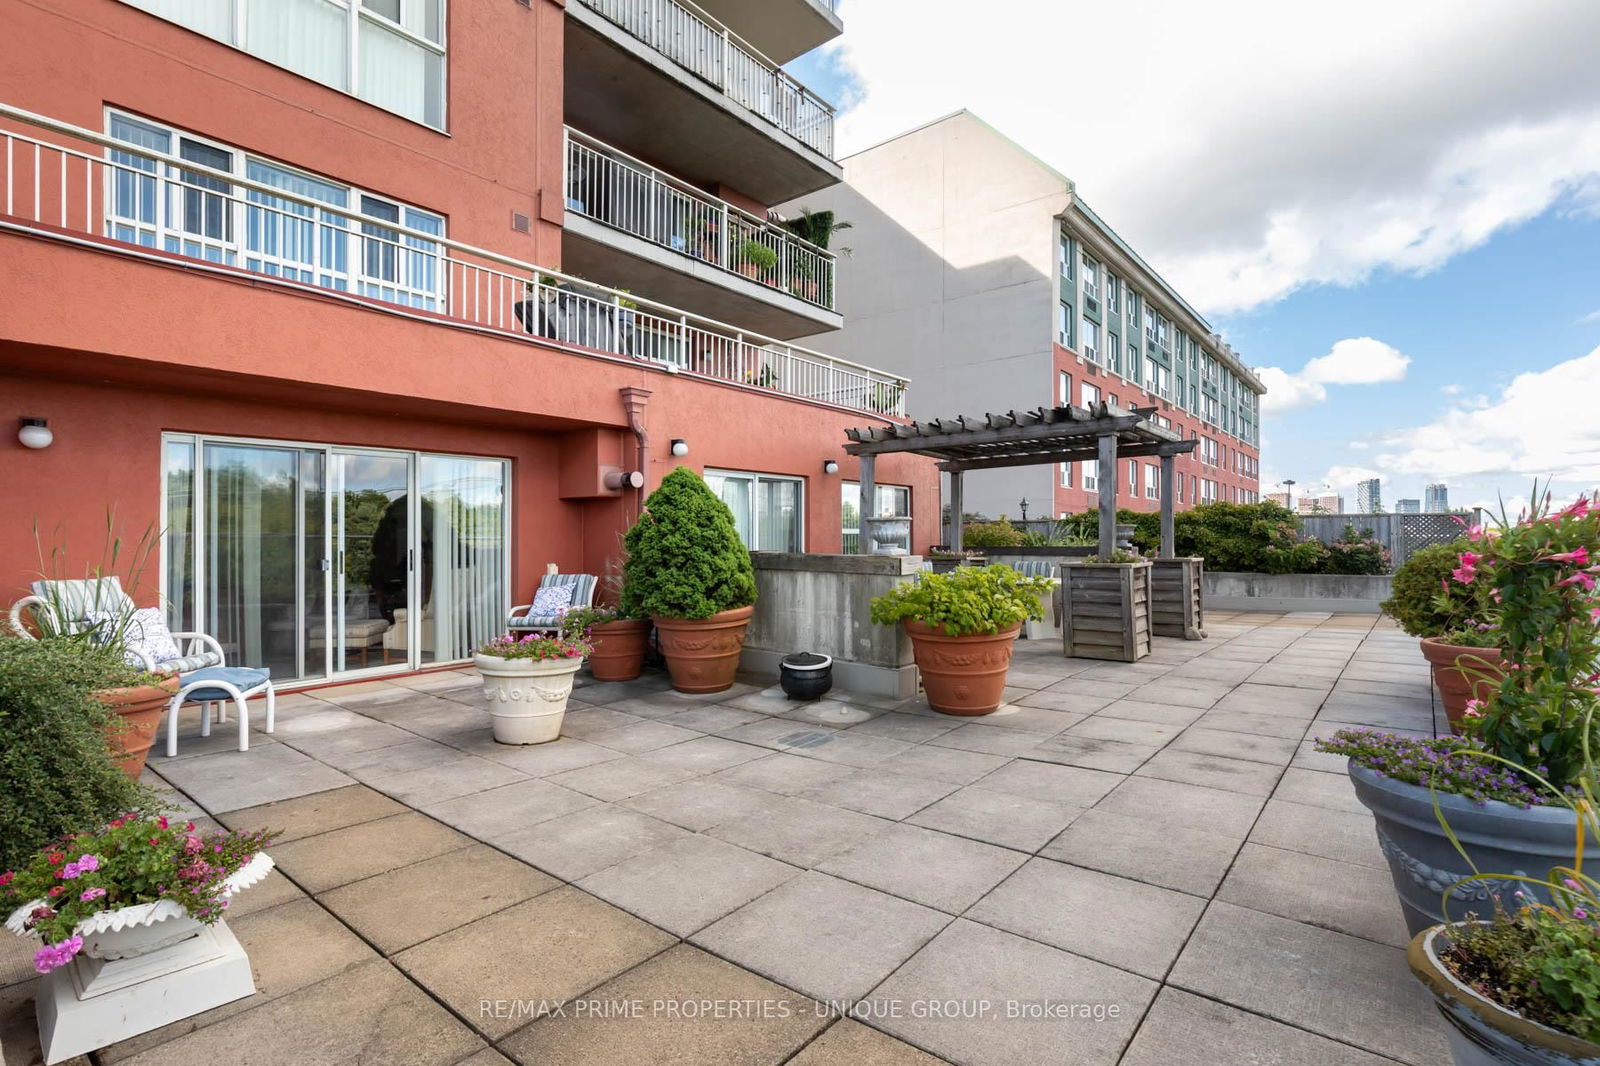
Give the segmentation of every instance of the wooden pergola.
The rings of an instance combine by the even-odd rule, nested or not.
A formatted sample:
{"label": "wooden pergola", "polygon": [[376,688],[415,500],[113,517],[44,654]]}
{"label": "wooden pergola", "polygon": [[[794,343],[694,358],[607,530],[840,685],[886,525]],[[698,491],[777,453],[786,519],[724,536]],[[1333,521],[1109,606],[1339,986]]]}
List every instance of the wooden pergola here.
{"label": "wooden pergola", "polygon": [[1194,450],[1198,443],[1154,422],[1155,408],[1120,408],[1101,402],[1087,408],[1073,405],[988,415],[978,419],[964,417],[847,430],[846,452],[860,458],[860,513],[863,519],[862,553],[871,552],[871,537],[865,534],[865,519],[874,515],[876,455],[905,452],[937,458],[939,469],[950,475],[951,551],[962,551],[962,478],[967,471],[1089,461],[1098,462],[1099,522],[1098,545],[1100,559],[1109,559],[1115,549],[1119,458],[1152,457],[1160,458],[1160,555],[1170,558],[1174,553],[1175,458]]}

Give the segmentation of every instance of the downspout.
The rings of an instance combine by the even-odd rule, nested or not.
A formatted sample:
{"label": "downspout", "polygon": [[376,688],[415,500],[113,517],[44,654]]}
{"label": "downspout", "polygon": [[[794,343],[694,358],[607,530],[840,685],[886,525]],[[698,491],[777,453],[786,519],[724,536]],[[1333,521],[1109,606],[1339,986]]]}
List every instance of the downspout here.
{"label": "downspout", "polygon": [[651,393],[648,389],[630,386],[619,389],[627,420],[628,427],[637,439],[636,468],[641,475],[641,483],[637,490],[636,517],[642,514],[648,475],[648,433],[643,422],[643,414]]}

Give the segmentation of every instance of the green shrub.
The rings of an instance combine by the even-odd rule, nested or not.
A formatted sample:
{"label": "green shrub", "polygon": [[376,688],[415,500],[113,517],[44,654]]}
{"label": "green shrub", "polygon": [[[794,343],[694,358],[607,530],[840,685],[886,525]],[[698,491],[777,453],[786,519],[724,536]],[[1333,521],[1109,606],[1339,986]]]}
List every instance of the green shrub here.
{"label": "green shrub", "polygon": [[1355,575],[1380,575],[1390,572],[1392,562],[1388,550],[1380,543],[1372,538],[1372,531],[1368,529],[1358,532],[1347,522],[1339,539],[1329,546],[1323,572],[1330,574]]}
{"label": "green shrub", "polygon": [[1236,504],[1220,502],[1200,505],[1175,516],[1175,549],[1179,556],[1204,556],[1208,570],[1277,573],[1315,573],[1320,569],[1326,549],[1317,541],[1300,539],[1300,522],[1294,514],[1276,503]]}
{"label": "green shrub", "polygon": [[990,548],[1023,546],[1027,539],[1023,531],[1018,529],[1003,517],[997,521],[965,524],[963,531],[963,548]]}
{"label": "green shrub", "polygon": [[769,271],[777,265],[779,258],[778,253],[766,244],[753,239],[746,241],[741,250],[744,262],[754,267],[761,272]]}
{"label": "green shrub", "polygon": [[1463,538],[1448,543],[1430,545],[1416,551],[1394,573],[1391,597],[1380,606],[1409,635],[1422,638],[1437,638],[1472,621],[1485,621],[1492,611],[1486,595],[1491,591],[1484,582],[1465,584],[1451,579],[1452,572],[1458,568],[1460,554],[1472,548],[1472,543]]}
{"label": "green shrub", "polygon": [[32,641],[0,636],[0,782],[0,870],[15,870],[36,850],[65,835],[95,829],[117,815],[153,803],[149,793],[132,782],[111,759],[106,733],[115,731],[120,720],[90,695],[95,690],[147,682],[147,675],[125,665],[115,653],[67,640]]}
{"label": "green shrub", "polygon": [[749,553],[739,538],[731,511],[693,470],[680,466],[664,478],[660,486],[646,499],[645,512],[625,536],[626,555],[620,610],[625,617],[655,617],[701,619],[726,611],[755,604],[756,586]]}
{"label": "green shrub", "polygon": [[915,581],[897,586],[872,601],[871,614],[873,622],[889,626],[908,619],[942,630],[948,635],[992,634],[1044,616],[1038,596],[1054,586],[1048,577],[1025,577],[1011,567],[998,564],[984,567],[963,566],[944,574],[925,572]]}

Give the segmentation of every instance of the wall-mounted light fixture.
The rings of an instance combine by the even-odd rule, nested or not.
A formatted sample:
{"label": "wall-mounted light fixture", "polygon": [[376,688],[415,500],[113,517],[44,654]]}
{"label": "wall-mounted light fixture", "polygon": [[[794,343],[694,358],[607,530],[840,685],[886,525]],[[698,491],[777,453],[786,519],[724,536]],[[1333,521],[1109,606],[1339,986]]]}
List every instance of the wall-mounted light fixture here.
{"label": "wall-mounted light fixture", "polygon": [[687,455],[689,451],[688,443],[683,439],[672,439],[670,448],[671,454],[675,457],[682,457]]}
{"label": "wall-mounted light fixture", "polygon": [[823,462],[823,470],[824,474],[829,475],[837,474],[839,469],[837,461],[830,459]]}
{"label": "wall-mounted light fixture", "polygon": [[25,417],[20,420],[18,440],[25,447],[32,449],[43,449],[49,447],[53,442],[53,432],[48,428],[47,420],[40,418]]}

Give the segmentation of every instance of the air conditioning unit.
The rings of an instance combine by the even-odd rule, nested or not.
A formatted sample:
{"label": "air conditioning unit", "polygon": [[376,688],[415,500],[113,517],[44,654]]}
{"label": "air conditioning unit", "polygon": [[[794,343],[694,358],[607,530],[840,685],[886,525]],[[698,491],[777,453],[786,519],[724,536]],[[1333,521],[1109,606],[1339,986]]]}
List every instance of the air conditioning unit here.
{"label": "air conditioning unit", "polygon": [[1100,373],[1098,366],[1092,362],[1085,363],[1086,369],[1087,376],[1098,376]]}
{"label": "air conditioning unit", "polygon": [[1099,303],[1094,297],[1084,296],[1084,307],[1086,311],[1099,314]]}

